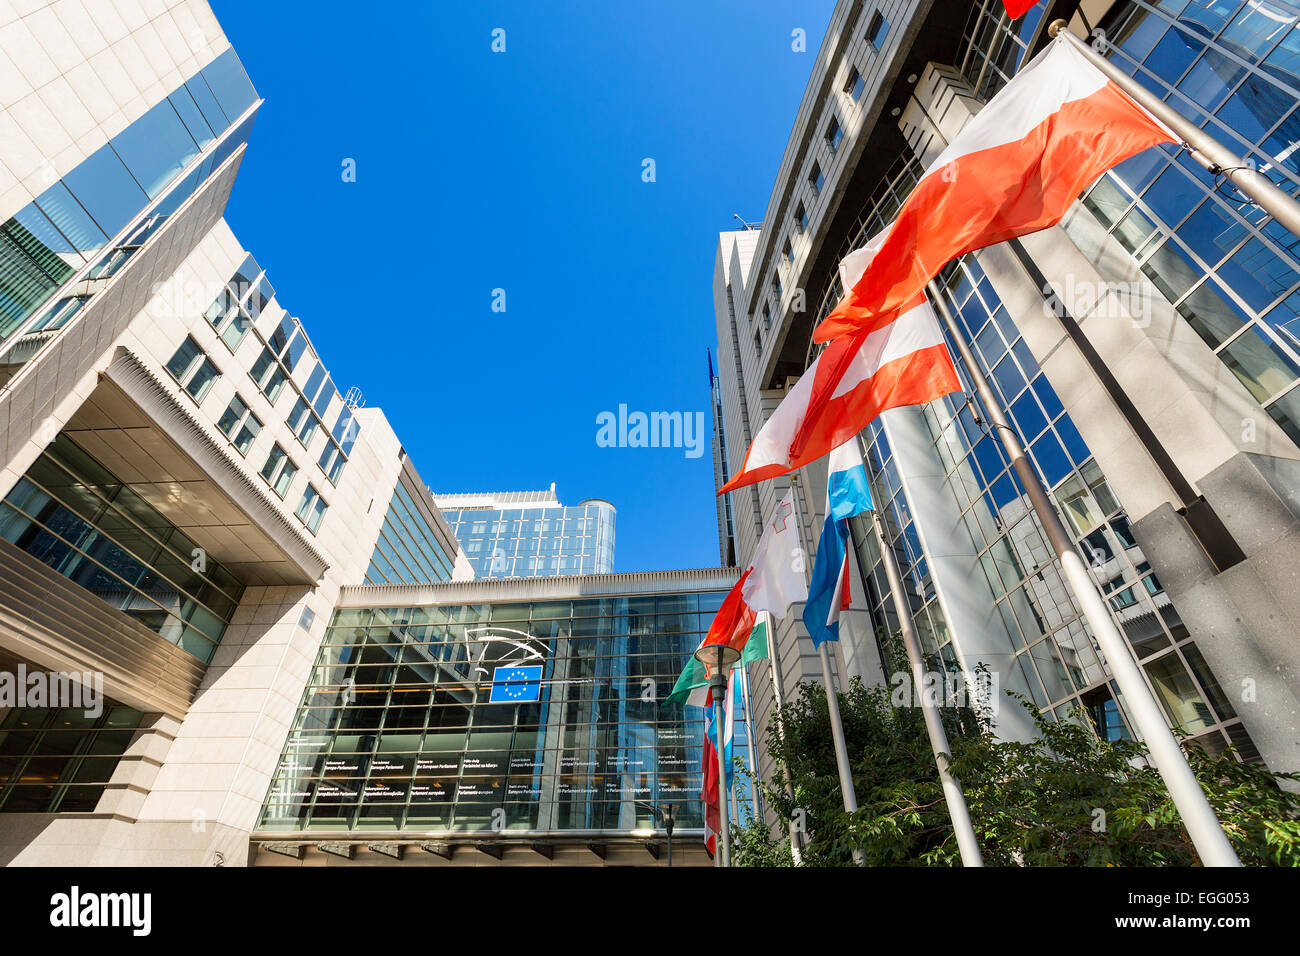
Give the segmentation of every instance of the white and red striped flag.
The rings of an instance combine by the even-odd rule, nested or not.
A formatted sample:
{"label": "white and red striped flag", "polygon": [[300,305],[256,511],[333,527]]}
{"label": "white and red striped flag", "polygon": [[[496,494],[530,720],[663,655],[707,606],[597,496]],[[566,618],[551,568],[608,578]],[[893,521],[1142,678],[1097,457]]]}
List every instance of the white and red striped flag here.
{"label": "white and red striped flag", "polygon": [[[720,494],[789,472],[822,457],[866,428],[882,411],[899,406],[923,404],[962,388],[933,311],[923,294],[887,324],[872,331],[861,331],[836,339],[821,353],[766,421],[752,443],[741,470],[719,490]],[[859,271],[867,264],[857,252],[845,260],[841,270]]]}
{"label": "white and red striped flag", "polygon": [[1055,225],[1086,186],[1116,165],[1144,149],[1178,139],[1063,38],[1057,39],[1012,79],[953,140],[927,170],[886,232],[876,238],[870,265],[814,333],[814,340],[822,343],[851,332],[879,327],[915,298],[949,261],[965,253]]}

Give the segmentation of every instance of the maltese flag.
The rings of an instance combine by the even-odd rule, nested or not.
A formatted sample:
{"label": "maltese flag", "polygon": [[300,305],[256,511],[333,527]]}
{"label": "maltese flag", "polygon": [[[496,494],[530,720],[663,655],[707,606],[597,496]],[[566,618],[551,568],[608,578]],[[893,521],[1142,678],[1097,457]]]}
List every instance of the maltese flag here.
{"label": "maltese flag", "polygon": [[1142,150],[1178,138],[1089,62],[1085,55],[1060,36],[1026,66],[972,119],[929,167],[902,207],[893,224],[864,251],[871,263],[813,335],[821,343],[852,332],[880,328],[911,303],[948,262],[968,252],[1056,225],[1086,186],[1108,170]]}

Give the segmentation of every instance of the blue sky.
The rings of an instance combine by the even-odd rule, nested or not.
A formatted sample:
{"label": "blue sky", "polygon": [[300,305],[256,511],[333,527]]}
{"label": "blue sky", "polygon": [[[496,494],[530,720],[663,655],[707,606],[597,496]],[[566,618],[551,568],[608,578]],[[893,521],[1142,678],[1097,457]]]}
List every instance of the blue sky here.
{"label": "blue sky", "polygon": [[[216,0],[211,5],[265,100],[226,215],[236,234],[269,273],[283,307],[301,317],[341,391],[360,385],[368,405],[382,407],[425,480],[437,491],[545,489],[553,480],[563,503],[602,496],[618,507],[615,559],[620,572],[717,565],[706,350],[715,344],[711,286],[717,232],[737,227],[731,213],[761,219],[833,0],[505,3],[290,4]],[[706,423],[705,454],[692,460],[678,449],[598,448],[596,416],[624,404],[632,411],[702,412]],[[791,32],[806,30],[808,52],[793,52]],[[495,28],[505,29],[505,53],[490,50]],[[505,313],[492,311],[494,289],[505,289]],[[356,182],[343,181],[343,160],[355,160]],[[641,179],[645,158],[654,159],[656,182]]]}

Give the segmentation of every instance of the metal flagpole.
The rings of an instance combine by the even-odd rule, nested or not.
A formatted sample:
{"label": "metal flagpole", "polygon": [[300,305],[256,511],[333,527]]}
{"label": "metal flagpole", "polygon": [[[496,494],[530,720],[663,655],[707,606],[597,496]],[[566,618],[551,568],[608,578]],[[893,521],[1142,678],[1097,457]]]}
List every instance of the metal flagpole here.
{"label": "metal flagpole", "polygon": [[1095,67],[1186,143],[1194,159],[1213,175],[1223,177],[1296,236],[1300,236],[1300,204],[1255,168],[1251,162],[1238,156],[1102,56],[1085,41],[1070,31],[1065,20],[1057,20],[1048,28],[1049,36],[1062,38],[1084,54]]}
{"label": "metal flagpole", "polygon": [[[757,776],[758,761],[754,747],[754,738],[752,730],[752,711],[747,673],[747,662],[742,662],[739,677],[745,723],[745,734],[748,754],[752,772]],[[758,789],[756,782],[751,783],[751,796],[752,810],[755,820],[761,820]]]}
{"label": "metal flagpole", "polygon": [[[778,734],[784,739],[784,722],[780,714],[780,709],[785,703],[784,684],[779,662],[774,631],[770,612],[764,611],[768,644],[768,654],[770,675],[774,697],[774,713]],[[801,842],[798,829],[792,820],[789,825],[789,833],[793,863],[797,866],[802,864]],[[794,794],[791,783],[787,780],[787,793],[793,802]]]}
{"label": "metal flagpole", "polygon": [[[847,813],[855,813],[858,809],[836,690],[832,675],[826,641],[822,641],[818,649],[828,703],[828,711],[844,807]],[[799,474],[794,472],[791,477],[794,494],[796,523],[805,558],[805,575],[810,579],[811,569],[808,565],[809,551],[804,537],[803,518]],[[855,847],[852,853],[855,865],[866,866],[865,853]]]}
{"label": "metal flagpole", "polygon": [[983,861],[961,785],[948,771],[950,747],[936,701],[925,690],[925,666],[921,648],[899,570],[879,510],[872,509],[871,523],[899,623],[912,674],[915,693],[919,696],[922,713],[963,866],[968,867],[983,867]]}
{"label": "metal flagpole", "polygon": [[714,707],[716,756],[718,769],[718,787],[719,831],[715,864],[728,868],[731,864],[729,805],[729,796],[726,779],[727,764],[724,747],[725,735],[727,677],[731,667],[740,657],[740,652],[726,644],[710,644],[698,648],[694,656],[709,669],[710,687]]}
{"label": "metal flagpole", "polygon": [[1064,573],[1067,585],[1080,607],[1125,700],[1126,707],[1146,745],[1204,865],[1231,867],[1241,864],[1149,688],[1123,635],[1119,632],[1037,472],[1028,459],[1022,443],[971,353],[936,282],[928,283],[930,301],[941,316],[966,367],[969,378],[986,409],[992,425],[1044,529]]}

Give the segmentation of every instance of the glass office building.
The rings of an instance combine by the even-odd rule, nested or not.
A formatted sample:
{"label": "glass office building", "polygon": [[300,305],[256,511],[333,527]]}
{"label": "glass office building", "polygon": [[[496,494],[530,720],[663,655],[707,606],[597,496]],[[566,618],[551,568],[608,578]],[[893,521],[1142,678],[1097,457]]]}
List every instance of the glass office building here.
{"label": "glass office building", "polygon": [[[248,138],[260,100],[232,48],[215,59],[0,226],[0,382],[13,375],[14,367],[31,359],[171,217]],[[60,288],[66,294],[51,301]]]}
{"label": "glass office building", "polygon": [[[700,800],[703,714],[699,708],[663,704],[727,592],[714,590],[565,600],[338,609],[330,625],[265,804],[260,829],[264,834],[291,831],[516,831],[560,835],[654,827],[652,807],[675,803],[678,832],[702,828]],[[737,699],[736,755],[748,760],[743,710]]]}
{"label": "glass office building", "polygon": [[0,536],[204,662],[210,661],[243,594],[244,586],[213,558],[196,561],[197,545],[142,497],[107,470],[66,435],[59,435],[0,504]]}
{"label": "glass office building", "polygon": [[571,507],[560,504],[552,487],[550,491],[485,494],[434,495],[439,506],[479,578],[531,577],[613,573],[614,567],[614,541],[616,509],[606,501],[591,498]]}

